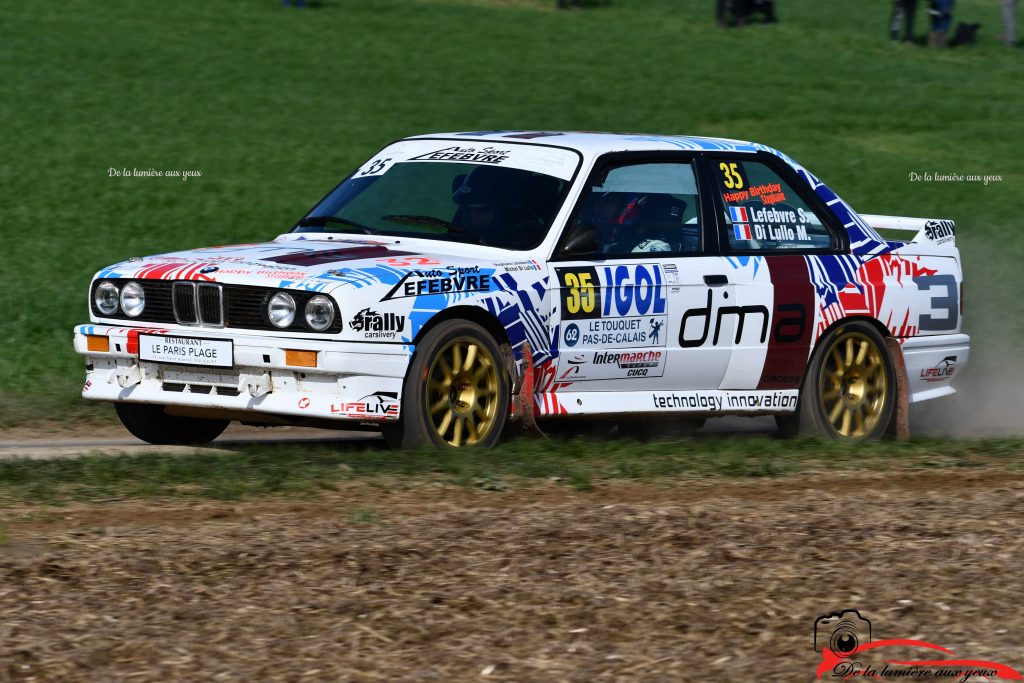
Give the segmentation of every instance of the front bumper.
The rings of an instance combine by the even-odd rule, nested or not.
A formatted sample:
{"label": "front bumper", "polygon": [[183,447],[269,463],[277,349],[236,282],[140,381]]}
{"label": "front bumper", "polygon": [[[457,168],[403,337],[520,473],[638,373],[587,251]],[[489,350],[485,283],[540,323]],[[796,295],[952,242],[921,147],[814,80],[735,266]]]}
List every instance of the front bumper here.
{"label": "front bumper", "polygon": [[[275,414],[297,418],[371,424],[398,419],[403,382],[414,347],[400,344],[343,342],[207,329],[183,330],[144,326],[118,327],[103,325],[79,325],[74,330],[74,350],[85,356],[87,375],[81,396],[91,400],[148,403],[219,412]],[[166,364],[139,360],[139,333],[226,340],[233,342],[233,367],[221,368]],[[316,352],[316,367],[301,367],[287,364],[286,350]],[[108,351],[95,350],[104,346],[98,338],[105,337]],[[88,347],[92,338],[94,351]]]}

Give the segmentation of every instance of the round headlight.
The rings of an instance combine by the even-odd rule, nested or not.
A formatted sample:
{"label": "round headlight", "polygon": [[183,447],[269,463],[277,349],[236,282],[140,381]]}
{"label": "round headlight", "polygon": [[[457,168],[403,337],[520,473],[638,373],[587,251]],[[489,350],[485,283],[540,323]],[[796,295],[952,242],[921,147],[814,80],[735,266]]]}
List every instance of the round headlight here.
{"label": "round headlight", "polygon": [[120,305],[123,312],[130,317],[137,317],[143,312],[145,305],[145,294],[143,288],[138,283],[133,281],[126,284],[123,288],[120,295]]}
{"label": "round headlight", "polygon": [[305,306],[304,312],[306,324],[313,330],[320,332],[328,329],[334,321],[335,315],[334,307],[331,301],[327,296],[321,295],[317,295],[308,300]]}
{"label": "round headlight", "polygon": [[104,281],[99,284],[95,290],[94,295],[94,302],[98,311],[104,315],[112,315],[116,314],[118,310],[119,290],[112,282]]}
{"label": "round headlight", "polygon": [[267,305],[267,312],[270,322],[275,326],[279,328],[286,328],[292,325],[294,321],[296,312],[296,305],[292,296],[283,292],[279,292],[272,296]]}

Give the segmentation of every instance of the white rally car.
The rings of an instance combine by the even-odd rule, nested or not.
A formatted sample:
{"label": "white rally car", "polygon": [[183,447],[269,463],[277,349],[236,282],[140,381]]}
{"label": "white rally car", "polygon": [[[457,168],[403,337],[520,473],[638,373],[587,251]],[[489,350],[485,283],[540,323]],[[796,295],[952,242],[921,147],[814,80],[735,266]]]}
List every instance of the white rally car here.
{"label": "white rally car", "polygon": [[[951,221],[860,215],[787,155],[759,144],[724,139],[613,134],[489,131],[430,135],[401,140],[384,148],[337,186],[288,232],[266,243],[212,247],[132,259],[98,271],[90,288],[91,323],[75,328],[75,347],[87,364],[84,398],[112,402],[131,433],[153,443],[212,441],[232,419],[254,424],[295,424],[380,430],[393,445],[492,446],[510,423],[597,417],[605,424],[661,418],[680,423],[721,415],[775,415],[782,429],[858,440],[906,430],[907,403],[953,394],[952,382],[968,359],[970,338],[962,333],[962,274]],[[888,240],[881,232],[907,229],[909,241]]]}

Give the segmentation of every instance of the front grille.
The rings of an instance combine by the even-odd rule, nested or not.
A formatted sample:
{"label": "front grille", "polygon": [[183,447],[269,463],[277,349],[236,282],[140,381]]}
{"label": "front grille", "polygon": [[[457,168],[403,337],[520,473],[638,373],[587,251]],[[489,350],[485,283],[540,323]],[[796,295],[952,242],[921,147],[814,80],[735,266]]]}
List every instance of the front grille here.
{"label": "front grille", "polygon": [[258,329],[274,329],[264,318],[265,305],[276,290],[235,285],[225,285],[225,302],[228,315],[225,326]]}
{"label": "front grille", "polygon": [[213,283],[177,282],[173,286],[173,303],[175,320],[180,324],[187,325],[200,324],[211,327],[224,327],[224,322],[222,285]]}
{"label": "front grille", "polygon": [[205,325],[211,326],[222,327],[224,323],[222,286],[218,284],[201,283],[197,285],[199,306],[200,321]]}
{"label": "front grille", "polygon": [[[139,317],[131,318],[122,313],[112,316],[101,315],[92,302],[93,313],[98,317],[152,323],[194,325],[243,329],[280,331],[265,318],[265,308],[269,298],[279,291],[287,291],[296,301],[297,313],[295,322],[287,331],[303,333],[313,332],[304,326],[302,313],[306,302],[317,293],[303,291],[241,285],[224,285],[206,282],[146,280],[136,280],[144,289],[146,300],[144,311]],[[337,333],[342,329],[343,323],[340,314],[326,333]],[[113,280],[115,284],[122,285],[125,281]]]}
{"label": "front grille", "polygon": [[195,285],[189,282],[175,282],[172,288],[172,297],[175,321],[180,324],[189,325],[193,325],[199,322],[196,304]]}

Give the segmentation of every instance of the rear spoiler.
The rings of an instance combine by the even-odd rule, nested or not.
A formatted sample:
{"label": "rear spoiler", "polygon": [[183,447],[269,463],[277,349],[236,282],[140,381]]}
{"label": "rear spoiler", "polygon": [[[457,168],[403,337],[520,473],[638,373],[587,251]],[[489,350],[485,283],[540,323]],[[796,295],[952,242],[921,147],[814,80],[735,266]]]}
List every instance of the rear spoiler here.
{"label": "rear spoiler", "polygon": [[955,246],[955,224],[953,220],[861,214],[861,218],[871,227],[877,230],[890,230],[916,233],[911,241],[919,243],[929,243],[946,246]]}

